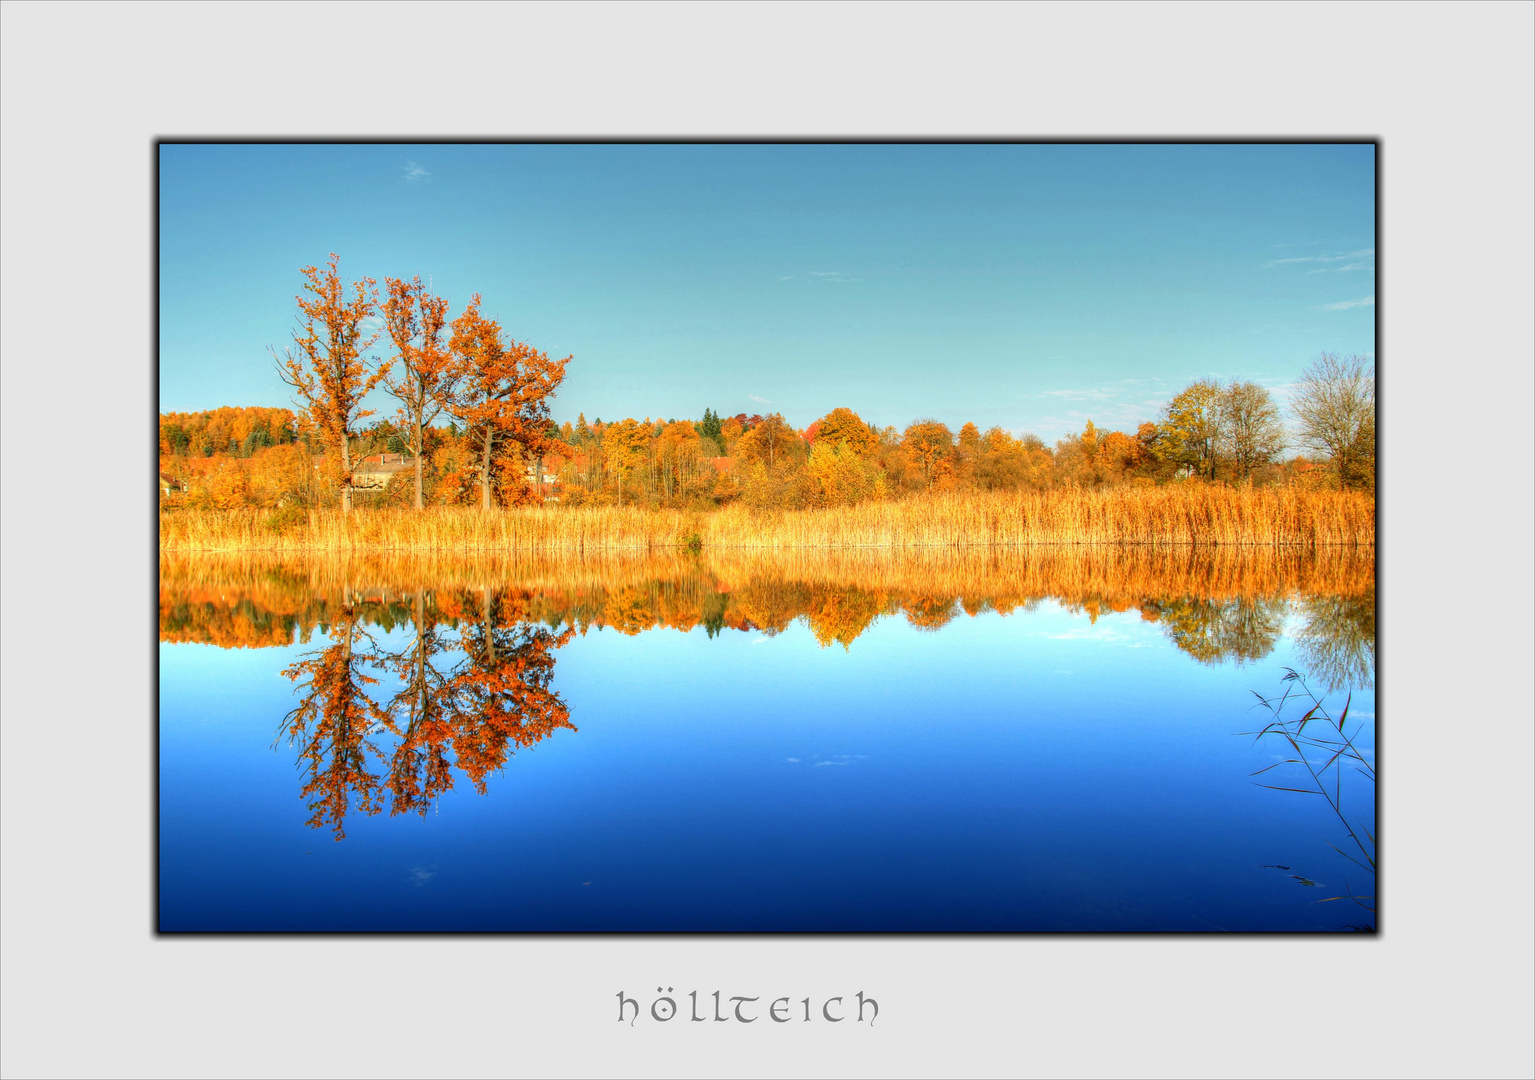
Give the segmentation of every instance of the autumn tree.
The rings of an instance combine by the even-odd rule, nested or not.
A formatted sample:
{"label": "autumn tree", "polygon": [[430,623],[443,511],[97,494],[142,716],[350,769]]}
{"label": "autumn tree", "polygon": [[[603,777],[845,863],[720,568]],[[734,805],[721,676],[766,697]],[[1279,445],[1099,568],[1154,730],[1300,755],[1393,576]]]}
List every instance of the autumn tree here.
{"label": "autumn tree", "polygon": [[377,341],[380,333],[364,331],[363,323],[377,308],[376,280],[366,277],[352,285],[349,297],[338,274],[339,257],[332,252],[326,268],[302,267],[305,293],[296,297],[301,317],[294,333],[295,348],[286,348],[281,356],[269,348],[280,377],[298,394],[296,399],[326,441],[338,448],[340,459],[341,504],[344,513],[352,508],[352,474],[349,443],[353,423],[373,413],[361,407],[365,398],[385,376],[386,370],[365,354]]}
{"label": "autumn tree", "polygon": [[423,463],[426,433],[430,424],[452,398],[454,390],[452,356],[442,339],[447,320],[448,302],[427,292],[417,275],[409,282],[385,277],[387,297],[380,308],[401,369],[398,378],[387,374],[383,384],[401,403],[399,418],[406,444],[414,458],[414,508],[423,509]]}
{"label": "autumn tree", "polygon": [[475,293],[464,313],[453,321],[449,348],[453,356],[451,374],[458,388],[448,402],[448,412],[465,425],[465,436],[478,452],[482,510],[491,509],[492,471],[495,452],[512,446],[520,450],[524,460],[539,458],[553,426],[549,418],[549,399],[561,381],[571,356],[556,361],[521,341],[504,342],[499,323],[481,314],[481,296]]}
{"label": "autumn tree", "polygon": [[603,433],[602,446],[604,465],[616,476],[619,505],[623,505],[623,495],[624,481],[644,464],[649,445],[649,433],[645,425],[629,418],[607,426]]}
{"label": "autumn tree", "polygon": [[982,436],[976,424],[967,420],[960,430],[957,442],[957,473],[962,486],[971,487],[975,484],[975,469],[982,450]]}
{"label": "autumn tree", "polygon": [[1222,390],[1215,380],[1205,379],[1193,383],[1173,398],[1163,410],[1163,420],[1158,424],[1160,452],[1175,468],[1188,470],[1191,475],[1214,480],[1223,427]]}
{"label": "autumn tree", "polygon": [[803,442],[792,426],[787,423],[781,414],[776,413],[763,418],[740,437],[735,448],[736,454],[749,462],[758,462],[771,471],[803,448]]}
{"label": "autumn tree", "polygon": [[655,439],[655,453],[663,497],[669,500],[678,494],[699,470],[702,458],[701,438],[694,425],[685,421],[671,421],[665,425]]}
{"label": "autumn tree", "polygon": [[1138,440],[1123,432],[1115,430],[1102,435],[1099,440],[1097,455],[1097,466],[1099,474],[1105,481],[1120,482],[1127,481],[1141,464],[1143,450]]}
{"label": "autumn tree", "polygon": [[1104,479],[1100,471],[1099,456],[1101,437],[1096,425],[1089,419],[1081,433],[1069,435],[1057,442],[1053,457],[1056,476],[1063,482],[1077,487],[1094,488]]}
{"label": "autumn tree", "polygon": [[730,417],[721,422],[720,427],[719,440],[727,455],[734,453],[735,446],[745,429],[741,421],[734,417]]}
{"label": "autumn tree", "polygon": [[852,505],[872,498],[883,498],[887,492],[886,478],[874,457],[861,455],[844,440],[833,441],[819,436],[813,445],[804,469],[809,480],[808,491],[814,504],[820,506]]}
{"label": "autumn tree", "polygon": [[1147,420],[1138,426],[1135,437],[1137,446],[1136,455],[1137,460],[1136,475],[1149,481],[1158,483],[1167,480],[1176,467],[1171,460],[1171,455],[1165,452],[1166,441],[1161,426]]}
{"label": "autumn tree", "polygon": [[901,441],[901,447],[909,465],[924,486],[924,490],[929,491],[953,473],[954,438],[947,426],[934,419],[917,420],[907,427]]}
{"label": "autumn tree", "polygon": [[1053,477],[1054,458],[1039,436],[1027,432],[1022,438],[1015,438],[1003,428],[993,426],[980,437],[972,467],[972,484],[983,490],[1015,490],[1021,488],[1039,489],[1048,485]]}
{"label": "autumn tree", "polygon": [[879,442],[876,432],[851,409],[840,407],[833,410],[814,425],[813,442],[826,442],[830,444],[845,443],[854,454],[866,459],[878,456]]}
{"label": "autumn tree", "polygon": [[1269,393],[1264,387],[1252,382],[1233,381],[1222,388],[1219,400],[1220,421],[1219,448],[1223,457],[1228,460],[1237,479],[1246,480],[1255,468],[1272,462],[1283,450],[1285,439],[1279,413]]}
{"label": "autumn tree", "polygon": [[777,413],[764,417],[752,417],[752,424],[737,441],[734,449],[737,460],[732,477],[740,486],[741,497],[747,504],[759,509],[788,509],[814,500],[807,491],[808,479],[801,468],[807,453],[806,441]]}
{"label": "autumn tree", "polygon": [[1375,375],[1373,361],[1357,354],[1344,358],[1324,352],[1304,373],[1292,396],[1291,404],[1302,445],[1329,457],[1337,476],[1340,489],[1346,489],[1351,481],[1356,485],[1373,486],[1375,449]]}

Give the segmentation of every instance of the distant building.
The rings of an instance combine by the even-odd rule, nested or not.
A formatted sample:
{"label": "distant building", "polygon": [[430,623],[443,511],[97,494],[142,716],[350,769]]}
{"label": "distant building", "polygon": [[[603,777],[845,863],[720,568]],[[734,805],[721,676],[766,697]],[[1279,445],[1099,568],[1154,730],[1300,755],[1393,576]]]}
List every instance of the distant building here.
{"label": "distant building", "polygon": [[409,470],[414,471],[415,459],[402,454],[392,453],[381,453],[367,456],[362,459],[354,466],[352,487],[356,490],[382,490],[396,474]]}
{"label": "distant building", "polygon": [[[525,470],[526,483],[531,487],[538,485],[537,467],[533,464],[529,464]],[[546,469],[543,475],[543,484],[550,487],[558,482],[557,474],[549,472]]]}
{"label": "distant building", "polygon": [[[414,472],[416,458],[396,453],[379,453],[366,456],[354,465],[352,486],[355,491],[383,491],[394,476],[403,472]],[[546,468],[543,474],[543,482],[546,489],[546,498],[551,498],[558,482],[558,476]],[[538,471],[535,465],[530,463],[525,470],[525,481],[529,487],[538,487]]]}
{"label": "distant building", "polygon": [[180,493],[184,490],[180,482],[174,477],[162,471],[159,474],[159,482],[162,495],[168,495]]}

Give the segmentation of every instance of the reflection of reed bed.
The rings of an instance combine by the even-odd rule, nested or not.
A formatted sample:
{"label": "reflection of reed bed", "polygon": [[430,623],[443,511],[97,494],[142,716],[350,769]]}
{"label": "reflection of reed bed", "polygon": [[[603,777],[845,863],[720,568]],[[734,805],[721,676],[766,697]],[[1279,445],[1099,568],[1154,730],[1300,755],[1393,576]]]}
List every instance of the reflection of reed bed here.
{"label": "reflection of reed bed", "polygon": [[1339,548],[1319,550],[1230,548],[1057,546],[1022,549],[968,549],[910,552],[895,556],[874,550],[706,551],[702,559],[724,589],[764,578],[812,585],[903,593],[946,593],[962,600],[968,596],[1012,596],[1080,602],[1092,599],[1134,602],[1149,596],[1194,596],[1210,599],[1283,596],[1297,593],[1358,596],[1374,590],[1373,551]]}
{"label": "reflection of reed bed", "polygon": [[[528,619],[553,624],[612,626],[632,633],[653,626],[781,629],[802,616],[822,640],[850,641],[882,613],[903,612],[915,625],[938,626],[962,612],[1009,611],[1049,598],[1090,611],[1140,609],[1147,618],[1204,620],[1220,604],[1326,597],[1348,608],[1374,608],[1373,552],[1349,549],[1123,548],[1083,547],[980,549],[894,553],[865,550],[705,550],[700,556],[612,552],[584,555],[500,555],[468,559],[432,553],[376,552],[320,559],[247,553],[235,555],[161,555],[162,636],[167,640],[225,640],[233,644],[274,643],[281,626],[312,627],[340,604],[362,605],[389,623],[405,620],[408,601],[419,591],[430,593],[443,611],[455,593],[516,593]],[[197,638],[197,619],[206,619],[209,636]]]}
{"label": "reflection of reed bed", "polygon": [[608,550],[673,550],[694,538],[706,549],[872,548],[886,550],[1065,544],[1116,545],[1229,545],[1275,547],[1373,547],[1375,524],[1374,498],[1360,493],[1271,488],[1235,488],[1188,484],[1151,488],[1122,488],[1099,491],[975,492],[821,509],[761,513],[736,504],[710,513],[613,507],[533,507],[489,512],[451,506],[425,510],[361,509],[348,516],[316,510],[285,524],[284,515],[258,511],[177,511],[160,515],[160,545],[166,551],[346,552],[363,550],[477,553],[550,551],[587,553]]}

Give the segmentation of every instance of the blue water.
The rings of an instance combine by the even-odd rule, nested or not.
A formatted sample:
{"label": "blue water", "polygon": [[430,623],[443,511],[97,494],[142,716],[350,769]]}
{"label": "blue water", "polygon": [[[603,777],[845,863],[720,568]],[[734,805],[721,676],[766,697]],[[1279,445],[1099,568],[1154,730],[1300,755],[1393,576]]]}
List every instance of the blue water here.
{"label": "blue water", "polygon": [[[568,709],[569,724],[508,757],[480,794],[462,773],[420,813],[348,810],[341,840],[331,822],[310,826],[297,750],[278,731],[302,688],[280,672],[333,640],[318,628],[306,644],[248,649],[161,643],[159,926],[165,931],[1324,931],[1374,920],[1352,901],[1316,902],[1348,892],[1374,894],[1373,878],[1329,848],[1348,837],[1323,797],[1258,787],[1296,783],[1292,766],[1248,775],[1289,755],[1280,741],[1242,736],[1270,719],[1252,693],[1278,694],[1287,667],[1304,667],[1294,641],[1302,618],[1290,607],[1280,635],[1261,659],[1199,661],[1136,610],[1090,616],[1048,600],[1031,610],[960,616],[938,631],[918,629],[898,614],[882,617],[848,646],[821,647],[801,619],[782,632],[654,629],[631,635],[594,627],[556,647],[548,688]],[[1353,773],[1344,776],[1344,810],[1374,831],[1373,785]],[[1373,762],[1373,694],[1355,687],[1350,708],[1364,754]],[[411,623],[366,628],[378,653],[409,650],[416,632]],[[400,690],[398,673],[376,668],[365,693],[383,702]],[[392,736],[380,730],[374,772],[387,773]],[[1336,714],[1347,688],[1325,696]]]}

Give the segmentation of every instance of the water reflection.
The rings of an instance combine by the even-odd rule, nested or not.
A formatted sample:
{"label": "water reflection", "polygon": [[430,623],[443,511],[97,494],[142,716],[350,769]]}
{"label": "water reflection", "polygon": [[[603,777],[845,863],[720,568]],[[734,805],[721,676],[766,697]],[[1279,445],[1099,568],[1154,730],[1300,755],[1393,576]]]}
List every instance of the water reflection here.
{"label": "water reflection", "polygon": [[283,675],[298,684],[299,703],[283,720],[281,731],[298,750],[299,761],[306,778],[300,793],[312,813],[307,823],[316,829],[330,823],[338,840],[344,837],[344,822],[355,801],[359,812],[371,814],[379,812],[380,780],[370,769],[370,760],[379,753],[374,737],[391,721],[365,689],[379,680],[368,672],[381,667],[375,638],[358,624],[357,611],[344,603],[338,620],[331,625],[328,645],[284,669]]}
{"label": "water reflection", "polygon": [[1141,603],[1142,618],[1161,625],[1164,633],[1177,648],[1202,663],[1212,664],[1230,660],[1240,664],[1261,660],[1270,654],[1284,630],[1289,601],[1285,598],[1269,597],[1232,598],[1221,600],[1198,597],[1152,598]]}
{"label": "water reflection", "polygon": [[1376,630],[1375,590],[1372,583],[1367,593],[1360,595],[1309,595],[1299,599],[1302,620],[1297,635],[1298,651],[1312,682],[1333,692],[1348,689],[1374,689]]}
{"label": "water reflection", "polygon": [[162,641],[194,641],[238,648],[288,644],[335,620],[344,589],[358,594],[363,619],[387,629],[416,619],[411,598],[422,588],[473,593],[515,591],[523,620],[557,629],[611,628],[630,635],[661,627],[687,631],[701,625],[711,638],[728,629],[777,634],[801,619],[821,644],[848,647],[881,618],[899,616],[918,629],[938,630],[963,615],[1025,611],[1048,599],[1095,619],[1103,612],[1137,610],[1183,651],[1201,662],[1252,661],[1268,655],[1292,614],[1300,620],[1297,632],[1318,672],[1339,685],[1367,685],[1374,665],[1374,572],[1371,557],[1350,552],[1064,548],[1022,555],[982,551],[894,559],[860,552],[710,553],[704,557],[610,556],[605,558],[445,560],[378,556],[318,562],[165,557],[161,565],[160,624]]}
{"label": "water reflection", "polygon": [[310,825],[344,837],[348,815],[423,813],[461,777],[482,794],[512,754],[573,725],[565,702],[551,687],[558,648],[595,627],[632,635],[659,628],[778,633],[801,621],[822,647],[851,645],[881,619],[900,618],[918,630],[938,632],[962,617],[1030,611],[1049,599],[1094,622],[1105,612],[1137,611],[1183,653],[1203,665],[1259,662],[1290,632],[1314,685],[1332,690],[1374,686],[1374,564],[1350,553],[1064,549],[1027,555],[975,552],[896,560],[850,553],[591,558],[454,561],[376,556],[343,561],[182,558],[161,559],[160,640],[246,648],[315,644],[282,671],[293,682],[297,703],[282,721],[278,741],[297,750]]}
{"label": "water reflection", "polygon": [[[285,668],[282,674],[295,682],[299,703],[283,720],[278,739],[296,747],[305,779],[300,793],[310,811],[310,827],[330,826],[338,840],[343,839],[348,813],[379,814],[387,795],[392,814],[413,811],[423,814],[435,798],[453,787],[455,767],[484,795],[488,775],[501,769],[514,749],[531,747],[559,728],[573,729],[565,703],[549,688],[554,669],[553,651],[567,642],[573,631],[559,633],[526,622],[526,596],[480,589],[478,597],[460,592],[437,598],[418,588],[411,599],[413,634],[407,647],[391,651],[365,626],[370,617],[384,622],[398,609],[398,601],[372,600],[350,588],[343,588],[338,602],[329,606],[328,643]],[[375,690],[383,673],[392,673],[401,688],[384,702]]]}

